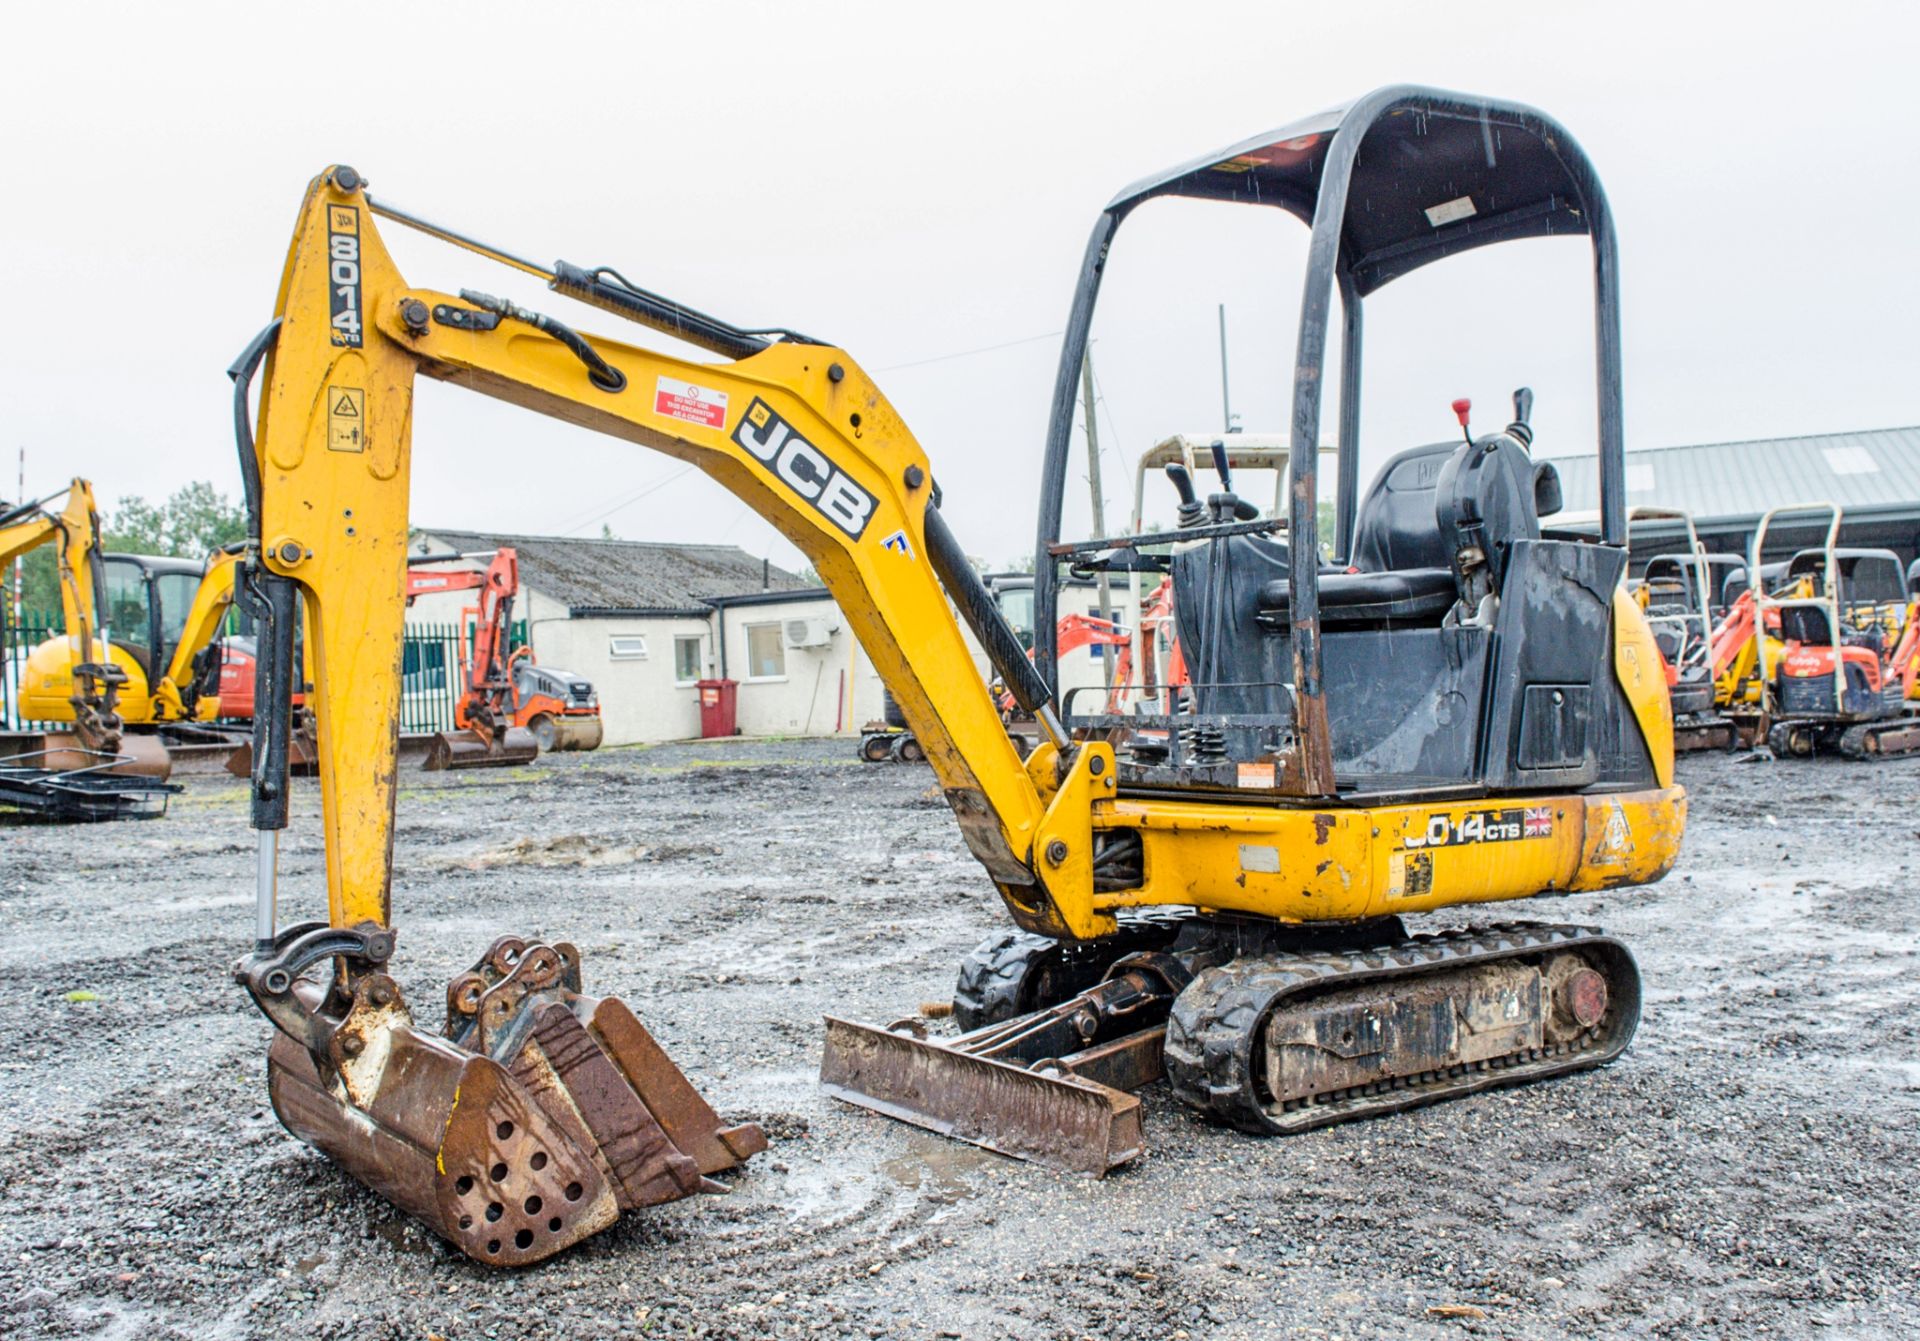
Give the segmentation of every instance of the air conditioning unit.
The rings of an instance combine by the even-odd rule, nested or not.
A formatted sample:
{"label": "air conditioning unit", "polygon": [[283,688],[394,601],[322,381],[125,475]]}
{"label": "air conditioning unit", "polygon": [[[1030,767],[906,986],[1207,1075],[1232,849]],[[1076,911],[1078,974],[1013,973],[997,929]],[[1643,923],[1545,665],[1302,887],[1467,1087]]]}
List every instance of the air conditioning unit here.
{"label": "air conditioning unit", "polygon": [[823,647],[829,645],[834,629],[825,619],[789,619],[784,622],[785,643],[787,647],[798,649]]}

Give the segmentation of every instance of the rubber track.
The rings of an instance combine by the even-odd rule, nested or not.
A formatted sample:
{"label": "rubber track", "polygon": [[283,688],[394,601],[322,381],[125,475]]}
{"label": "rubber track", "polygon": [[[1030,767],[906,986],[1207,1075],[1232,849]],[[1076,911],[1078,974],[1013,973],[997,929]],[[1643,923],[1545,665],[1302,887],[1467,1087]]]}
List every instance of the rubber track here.
{"label": "rubber track", "polygon": [[1843,756],[1853,760],[1870,761],[1907,756],[1916,752],[1915,748],[1910,747],[1887,750],[1868,748],[1868,742],[1872,737],[1911,730],[1916,726],[1916,719],[1909,713],[1898,716],[1856,725],[1846,730],[1839,738],[1837,748]]}
{"label": "rubber track", "polygon": [[[1185,1103],[1231,1125],[1259,1134],[1289,1133],[1410,1108],[1480,1090],[1524,1082],[1604,1064],[1623,1052],[1639,1019],[1638,971],[1624,945],[1593,928],[1512,922],[1416,936],[1384,948],[1346,953],[1321,952],[1241,959],[1202,971],[1174,1002],[1165,1043],[1165,1072],[1177,1096]],[[1591,947],[1619,960],[1615,973],[1625,972],[1627,992],[1617,976],[1609,984],[1614,996],[1603,1024],[1575,1042],[1401,1080],[1383,1081],[1280,1111],[1262,1099],[1256,1087],[1264,1022],[1285,996],[1547,952]]]}

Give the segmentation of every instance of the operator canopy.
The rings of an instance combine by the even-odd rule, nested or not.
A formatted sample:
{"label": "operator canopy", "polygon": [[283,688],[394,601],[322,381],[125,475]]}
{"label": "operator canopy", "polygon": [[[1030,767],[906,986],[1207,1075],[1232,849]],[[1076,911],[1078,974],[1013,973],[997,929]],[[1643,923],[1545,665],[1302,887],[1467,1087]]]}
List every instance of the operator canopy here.
{"label": "operator canopy", "polygon": [[1528,237],[1586,234],[1597,182],[1582,151],[1551,119],[1528,107],[1424,89],[1382,89],[1346,106],[1314,115],[1134,184],[1115,197],[1108,209],[1118,215],[1155,196],[1172,195],[1281,206],[1311,225],[1335,131],[1351,118],[1363,136],[1351,174],[1340,258],[1361,297],[1423,265],[1480,246]]}

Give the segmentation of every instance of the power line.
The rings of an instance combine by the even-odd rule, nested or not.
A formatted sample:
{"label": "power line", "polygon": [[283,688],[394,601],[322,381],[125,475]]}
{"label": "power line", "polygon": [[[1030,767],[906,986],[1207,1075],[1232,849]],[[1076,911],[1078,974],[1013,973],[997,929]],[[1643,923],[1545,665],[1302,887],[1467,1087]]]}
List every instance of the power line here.
{"label": "power line", "polygon": [[689,464],[667,476],[635,491],[596,514],[585,519],[560,528],[561,534],[572,534],[603,520],[630,505],[678,480],[697,468]]}
{"label": "power line", "polygon": [[1034,335],[987,346],[955,352],[880,368],[873,370],[882,373],[914,368],[951,360],[970,357],[986,353],[1054,338],[1064,333],[1061,329],[1050,332]]}

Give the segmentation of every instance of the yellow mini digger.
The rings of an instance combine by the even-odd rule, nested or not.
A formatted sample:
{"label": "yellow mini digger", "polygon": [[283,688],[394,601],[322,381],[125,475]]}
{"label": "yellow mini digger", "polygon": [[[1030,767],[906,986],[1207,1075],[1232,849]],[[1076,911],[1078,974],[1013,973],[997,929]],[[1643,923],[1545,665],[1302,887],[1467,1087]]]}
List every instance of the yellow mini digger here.
{"label": "yellow mini digger", "polygon": [[[422,374],[693,462],[778,527],[816,566],[923,746],[961,830],[1019,929],[962,971],[968,1032],[952,1038],[830,1020],[822,1076],[830,1093],[999,1149],[1098,1173],[1140,1150],[1137,1086],[1164,1072],[1183,1101],[1249,1130],[1279,1133],[1593,1067],[1621,1053],[1640,1013],[1638,973],[1624,945],[1590,928],[1515,922],[1409,936],[1402,918],[1437,908],[1642,884],[1670,869],[1685,825],[1659,657],[1643,614],[1622,588],[1625,529],[1616,247],[1600,182],[1570,135],[1532,108],[1424,89],[1393,88],[1147,181],[1116,199],[1094,229],[1067,333],[1040,488],[1034,660],[1007,626],[941,512],[931,463],[878,386],[846,352],[787,329],[743,329],[635,286],[613,269],[531,261],[407,214],[339,165],[309,184],[270,324],[230,370],[252,528],[241,598],[261,622],[253,813],[261,835],[257,945],[235,973],[276,1027],[269,1090],[287,1127],[483,1263],[531,1263],[607,1226],[622,1210],[696,1192],[764,1143],[757,1128],[723,1126],[623,1004],[585,997],[580,957],[564,942],[504,937],[451,986],[444,1033],[416,1026],[394,978],[390,888],[413,383]],[[1290,437],[1317,443],[1326,328],[1335,291],[1345,311],[1337,533],[1324,560],[1316,514],[1316,452],[1296,453],[1285,515],[1265,515],[1230,489],[1184,499],[1178,533],[1069,541],[1058,533],[1074,392],[1112,231],[1142,201],[1169,193],[1280,207],[1313,225]],[[1391,279],[1466,248],[1562,233],[1591,238],[1597,297],[1602,525],[1597,544],[1541,538],[1557,480],[1531,458],[1525,401],[1508,429],[1399,453],[1363,497],[1357,492],[1360,300]],[[1152,561],[1170,574],[1193,686],[1177,713],[1082,711],[1053,693],[1059,570]],[[281,929],[275,916],[293,620],[307,609],[327,853],[328,921]],[[488,293],[412,288],[394,267],[375,220],[400,222],[544,280],[557,292],[719,356],[705,363],[594,335]],[[955,607],[1044,739],[1022,760],[972,659]],[[246,388],[265,359],[256,437]]]}
{"label": "yellow mini digger", "polygon": [[150,706],[141,665],[128,647],[108,637],[101,617],[108,604],[97,507],[90,482],[76,477],[64,491],[65,502],[57,511],[49,506],[59,494],[0,508],[0,566],[40,545],[54,544],[63,616],[62,632],[28,652],[12,678],[16,699],[9,706],[20,724],[49,723],[53,728],[0,731],[0,805],[63,819],[153,818],[164,813],[168,796],[179,789],[167,783],[170,758],[158,739],[128,731],[128,716],[140,721]]}

